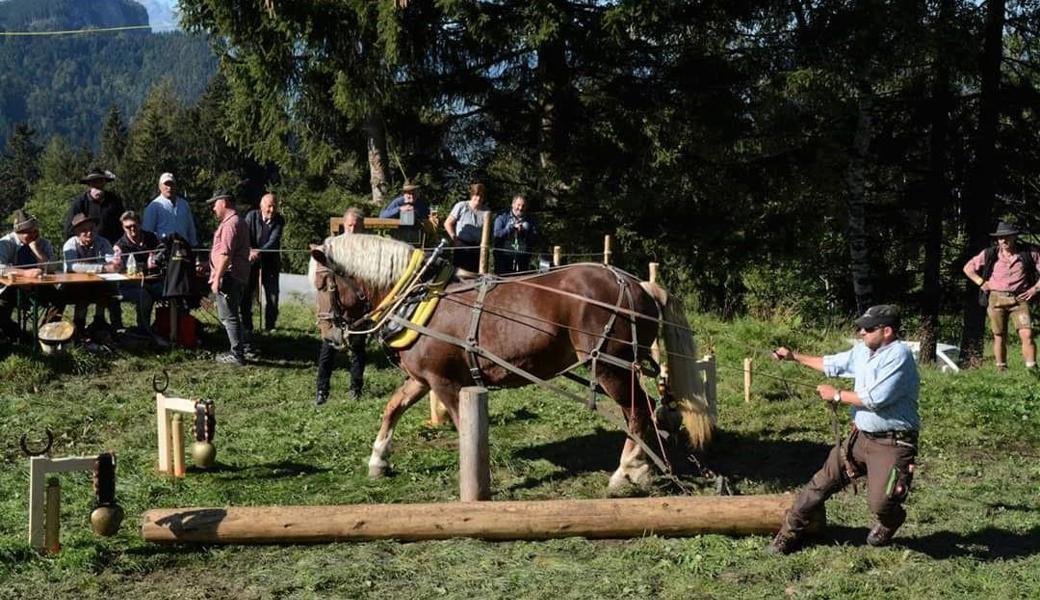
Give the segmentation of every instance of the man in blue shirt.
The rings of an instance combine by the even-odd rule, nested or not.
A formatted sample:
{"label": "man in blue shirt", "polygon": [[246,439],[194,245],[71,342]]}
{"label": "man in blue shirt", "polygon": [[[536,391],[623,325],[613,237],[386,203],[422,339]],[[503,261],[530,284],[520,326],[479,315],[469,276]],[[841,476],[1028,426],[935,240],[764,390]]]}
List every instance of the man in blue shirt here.
{"label": "man in blue shirt", "polygon": [[773,542],[767,547],[770,552],[787,554],[799,548],[813,514],[822,508],[826,500],[856,478],[867,475],[870,509],[878,521],[865,539],[870,546],[887,545],[906,517],[902,504],[909,492],[915,463],[919,427],[918,404],[919,380],[914,359],[906,345],[899,342],[900,313],[897,307],[890,305],[871,306],[856,322],[863,340],[850,351],[828,356],[810,356],[782,347],[774,351],[774,359],[794,361],[822,372],[827,376],[854,378],[854,390],[842,390],[828,384],[817,385],[817,392],[824,401],[850,405],[853,422],[852,432],[842,446],[833,448],[826,462],[796,498]]}
{"label": "man in blue shirt", "polygon": [[393,219],[400,218],[402,213],[409,212],[413,212],[415,216],[414,222],[418,224],[424,220],[429,216],[429,208],[419,197],[420,186],[409,181],[404,184],[401,195],[393,199],[379,214],[379,218],[388,218]]}
{"label": "man in blue shirt", "polygon": [[171,233],[177,233],[193,247],[198,247],[197,230],[190,206],[185,198],[176,195],[176,182],[172,173],[163,173],[159,180],[159,188],[160,194],[147,205],[144,211],[142,226],[145,231],[150,231],[161,239]]}
{"label": "man in blue shirt", "polygon": [[513,197],[510,210],[503,212],[496,216],[493,226],[493,234],[495,250],[494,265],[496,274],[505,275],[529,270],[532,253],[539,240],[536,223],[527,212],[527,205],[525,197],[519,194]]}

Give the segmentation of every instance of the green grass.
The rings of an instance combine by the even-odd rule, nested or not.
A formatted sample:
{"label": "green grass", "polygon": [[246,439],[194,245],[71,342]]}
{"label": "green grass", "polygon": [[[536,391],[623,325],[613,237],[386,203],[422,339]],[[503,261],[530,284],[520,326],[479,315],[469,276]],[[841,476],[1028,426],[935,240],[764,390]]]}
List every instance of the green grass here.
{"label": "green grass", "polygon": [[[4,440],[0,482],[0,598],[465,598],[800,597],[1024,598],[1040,592],[1040,479],[1038,406],[1040,387],[1013,359],[1011,373],[997,374],[991,367],[949,376],[924,368],[921,405],[924,427],[919,469],[908,505],[909,519],[892,548],[868,549],[862,542],[870,523],[865,494],[841,493],[828,504],[829,528],[817,545],[790,557],[764,556],[765,537],[646,538],[616,541],[487,542],[464,540],[402,544],[389,542],[277,547],[152,547],[138,538],[139,515],[149,507],[447,501],[457,498],[457,437],[451,428],[427,429],[425,402],[406,414],[396,434],[392,478],[368,480],[366,462],[385,399],[402,379],[373,345],[364,399],[350,403],[345,367],[335,372],[332,401],[320,410],[312,406],[317,339],[312,331],[313,314],[301,307],[287,307],[283,330],[260,341],[268,363],[241,369],[215,365],[208,356],[224,344],[209,315],[207,351],[100,357],[79,352],[60,359],[35,359],[0,348],[0,438]],[[772,374],[814,384],[820,379],[804,368],[767,363],[762,352],[783,341],[809,351],[842,350],[846,329],[812,330],[781,322],[721,321],[701,316],[693,319],[702,348],[713,347],[720,363],[720,436],[710,459],[746,494],[793,491],[813,474],[829,447],[829,413],[807,388],[766,378]],[[623,435],[578,405],[534,388],[494,393],[490,411],[494,500],[602,497],[619,453]],[[118,455],[118,496],[128,515],[120,534],[103,540],[89,533],[90,487],[87,474],[63,475],[62,553],[54,557],[38,557],[27,545],[28,462],[16,447],[21,434],[39,435],[45,427],[56,433],[54,456],[89,455],[113,449]],[[152,375],[164,368],[170,373],[169,395],[217,400],[219,468],[177,480],[156,476]],[[740,363],[746,355],[755,355],[758,372],[752,403],[743,403]]]}

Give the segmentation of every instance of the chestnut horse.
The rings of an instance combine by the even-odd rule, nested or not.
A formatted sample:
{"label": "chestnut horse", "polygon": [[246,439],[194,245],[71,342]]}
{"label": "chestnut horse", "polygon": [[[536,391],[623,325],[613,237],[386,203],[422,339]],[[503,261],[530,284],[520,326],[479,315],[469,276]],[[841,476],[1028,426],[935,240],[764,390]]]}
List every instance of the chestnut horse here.
{"label": "chestnut horse", "polygon": [[[483,299],[476,342],[482,350],[542,379],[549,380],[590,354],[609,355],[628,365],[654,359],[651,347],[661,329],[665,349],[661,372],[668,372],[669,389],[679,409],[691,446],[701,448],[711,439],[716,407],[708,405],[693,359],[696,349],[680,303],[655,284],[640,281],[618,269],[596,264],[576,264],[540,274],[498,279]],[[323,246],[311,249],[311,280],[316,282],[320,335],[334,345],[343,346],[346,327],[389,295],[395,283],[404,276],[414,249],[406,243],[370,235],[355,234],[330,237]],[[399,365],[408,377],[387,402],[369,462],[369,476],[378,478],[387,472],[394,428],[403,412],[433,390],[458,426],[458,390],[475,382],[463,347],[435,335],[422,335],[410,347],[398,351]],[[599,360],[594,371],[595,380],[620,406],[632,434],[643,436],[651,431],[653,402],[645,393],[633,368]],[[441,336],[463,341],[468,338],[478,294],[472,283],[450,283],[426,327]],[[611,490],[627,484],[647,486],[652,475],[646,451],[631,439],[626,439],[618,467],[609,480]],[[484,386],[519,387],[533,382],[485,357],[476,359]],[[320,263],[332,272],[325,276],[315,275]]]}

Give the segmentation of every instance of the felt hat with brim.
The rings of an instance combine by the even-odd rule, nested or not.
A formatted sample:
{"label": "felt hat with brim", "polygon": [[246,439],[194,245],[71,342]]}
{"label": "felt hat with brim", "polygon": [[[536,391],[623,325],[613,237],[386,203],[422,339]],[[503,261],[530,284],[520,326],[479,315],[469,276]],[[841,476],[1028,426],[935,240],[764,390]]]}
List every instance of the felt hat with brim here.
{"label": "felt hat with brim", "polygon": [[900,309],[894,305],[875,305],[867,309],[862,316],[857,319],[854,323],[857,328],[870,329],[883,326],[899,327],[900,319]]}
{"label": "felt hat with brim", "polygon": [[80,183],[87,184],[94,181],[101,181],[110,182],[116,180],[116,175],[110,171],[97,168],[93,168],[83,177],[79,181]]}
{"label": "felt hat with brim", "polygon": [[38,334],[39,343],[44,354],[50,354],[63,349],[63,345],[70,341],[75,330],[73,324],[66,321],[59,321],[46,324],[40,327]]}
{"label": "felt hat with brim", "polygon": [[89,224],[92,228],[96,224],[96,220],[82,213],[77,213],[73,218],[71,222],[71,229],[73,232],[77,232]]}
{"label": "felt hat with brim", "polygon": [[1014,224],[1003,221],[999,221],[996,231],[990,234],[991,237],[1003,237],[1016,236],[1021,233],[1018,228]]}
{"label": "felt hat with brim", "polygon": [[406,193],[410,192],[414,192],[420,189],[421,187],[420,185],[410,180],[405,182],[405,183],[402,187],[402,192]]}
{"label": "felt hat with brim", "polygon": [[15,211],[13,221],[13,230],[17,233],[25,233],[33,230],[38,227],[38,223],[35,217],[28,213],[23,209],[19,209]]}
{"label": "felt hat with brim", "polygon": [[206,204],[212,204],[219,200],[224,199],[229,201],[233,199],[232,195],[228,191],[224,190],[217,190],[212,197],[205,201]]}

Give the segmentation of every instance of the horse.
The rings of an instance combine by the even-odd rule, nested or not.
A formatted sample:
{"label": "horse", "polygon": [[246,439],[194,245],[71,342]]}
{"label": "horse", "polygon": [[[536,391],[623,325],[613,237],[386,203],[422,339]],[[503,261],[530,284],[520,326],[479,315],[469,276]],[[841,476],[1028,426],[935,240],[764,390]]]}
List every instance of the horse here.
{"label": "horse", "polygon": [[[669,391],[680,413],[690,447],[700,449],[712,439],[716,408],[708,402],[695,366],[696,347],[680,302],[657,284],[641,281],[615,267],[587,263],[555,268],[544,273],[499,278],[483,296],[473,281],[457,280],[446,287],[423,333],[411,346],[396,351],[398,365],[408,377],[387,402],[368,463],[370,477],[377,478],[387,474],[394,428],[402,414],[432,389],[458,428],[458,391],[477,380],[484,386],[511,388],[533,383],[517,369],[548,381],[584,359],[600,358],[591,370],[596,383],[621,407],[630,435],[622,449],[619,465],[609,479],[611,493],[629,485],[647,488],[653,476],[645,445],[632,440],[631,433],[642,436],[653,429],[654,401],[642,389],[636,365],[651,364],[667,374]],[[351,325],[385,300],[415,261],[415,249],[403,242],[371,235],[351,234],[328,238],[323,246],[312,246],[309,273],[317,288],[318,322],[321,338],[341,348]],[[457,342],[472,336],[483,353],[476,356]],[[659,328],[665,351],[658,351]],[[482,305],[474,325],[477,301]],[[330,272],[321,276],[321,266]]]}

